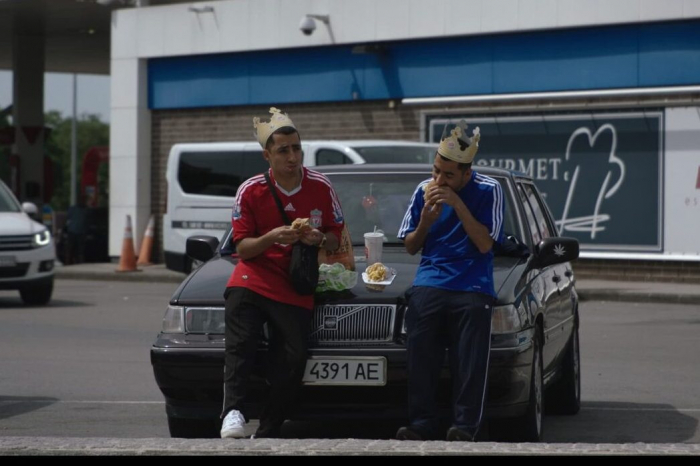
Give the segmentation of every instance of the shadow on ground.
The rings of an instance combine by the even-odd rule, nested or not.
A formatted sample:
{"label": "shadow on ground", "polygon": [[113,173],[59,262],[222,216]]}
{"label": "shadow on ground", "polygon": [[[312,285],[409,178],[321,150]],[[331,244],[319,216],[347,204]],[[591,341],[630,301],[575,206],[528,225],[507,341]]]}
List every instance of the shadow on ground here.
{"label": "shadow on ground", "polygon": [[59,399],[44,397],[22,397],[0,396],[0,419],[7,419],[12,417],[21,415],[41,409],[56,403]]}

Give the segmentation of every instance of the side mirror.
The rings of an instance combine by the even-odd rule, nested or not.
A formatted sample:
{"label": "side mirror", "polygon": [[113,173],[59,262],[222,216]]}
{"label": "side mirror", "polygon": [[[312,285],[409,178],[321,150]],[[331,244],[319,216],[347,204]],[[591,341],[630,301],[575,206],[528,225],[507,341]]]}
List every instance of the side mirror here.
{"label": "side mirror", "polygon": [[210,236],[190,236],[186,242],[186,254],[192,258],[200,261],[205,262],[214,257],[217,248],[219,244],[219,240],[217,238]]}
{"label": "side mirror", "polygon": [[579,257],[579,244],[577,239],[566,237],[550,237],[542,240],[537,246],[533,264],[536,267],[540,268],[556,264],[572,261]]}
{"label": "side mirror", "polygon": [[38,216],[38,209],[36,205],[34,203],[30,202],[25,202],[21,205],[23,211],[31,217],[33,218],[37,218]]}

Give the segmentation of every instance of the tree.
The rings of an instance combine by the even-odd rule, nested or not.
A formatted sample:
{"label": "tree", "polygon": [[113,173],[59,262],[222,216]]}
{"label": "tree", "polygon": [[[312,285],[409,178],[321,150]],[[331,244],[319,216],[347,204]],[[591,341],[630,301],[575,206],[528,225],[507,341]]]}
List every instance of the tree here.
{"label": "tree", "polygon": [[[64,118],[59,111],[49,111],[45,116],[45,126],[52,129],[51,133],[45,144],[45,152],[54,164],[55,189],[51,202],[52,207],[57,210],[64,210],[68,208],[70,203],[71,142],[72,118]],[[78,190],[81,173],[83,157],[90,148],[96,146],[109,146],[109,125],[101,121],[97,115],[83,114],[78,118],[77,129],[77,176]],[[100,183],[108,184],[108,176],[104,176],[101,169]],[[104,186],[100,186],[101,192],[107,192]]]}

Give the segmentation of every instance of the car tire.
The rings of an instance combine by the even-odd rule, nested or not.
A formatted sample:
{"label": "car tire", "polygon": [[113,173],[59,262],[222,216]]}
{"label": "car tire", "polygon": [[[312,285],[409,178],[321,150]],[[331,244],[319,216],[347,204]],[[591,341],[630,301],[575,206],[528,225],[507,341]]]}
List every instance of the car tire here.
{"label": "car tire", "polygon": [[217,420],[203,419],[198,419],[176,418],[168,416],[168,427],[172,438],[220,438],[220,422]]}
{"label": "car tire", "polygon": [[53,280],[51,280],[46,282],[28,287],[22,288],[19,290],[22,301],[28,305],[46,305],[51,299],[53,288]]}
{"label": "car tire", "polygon": [[543,431],[543,419],[544,397],[542,342],[541,331],[537,329],[532,341],[533,353],[533,364],[530,382],[529,399],[525,414],[512,418],[490,419],[488,425],[488,436],[490,441],[503,442],[538,442],[542,439]]}
{"label": "car tire", "polygon": [[533,338],[533,362],[530,386],[530,394],[528,406],[526,414],[514,420],[513,427],[513,431],[516,441],[527,442],[538,442],[542,439],[543,431],[544,398],[543,357],[543,351],[542,338],[539,329],[537,329]]}
{"label": "car tire", "polygon": [[560,415],[574,415],[579,412],[581,403],[581,380],[579,334],[579,327],[577,318],[574,328],[569,346],[562,364],[562,377],[553,384],[551,388],[547,391],[547,412]]}

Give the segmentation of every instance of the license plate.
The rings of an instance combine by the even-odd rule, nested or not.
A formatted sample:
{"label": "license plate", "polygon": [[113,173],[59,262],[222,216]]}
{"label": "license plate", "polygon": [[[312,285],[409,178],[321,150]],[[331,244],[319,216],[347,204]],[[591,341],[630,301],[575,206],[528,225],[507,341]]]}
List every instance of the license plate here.
{"label": "license plate", "polygon": [[16,261],[14,257],[12,256],[0,256],[0,267],[15,267],[16,265]]}
{"label": "license plate", "polygon": [[307,360],[303,381],[304,385],[359,385],[382,386],[386,384],[386,358],[380,357],[359,357],[355,358],[339,357],[312,357]]}

